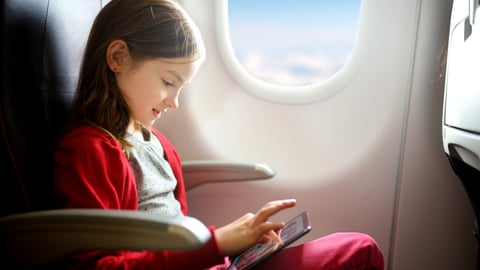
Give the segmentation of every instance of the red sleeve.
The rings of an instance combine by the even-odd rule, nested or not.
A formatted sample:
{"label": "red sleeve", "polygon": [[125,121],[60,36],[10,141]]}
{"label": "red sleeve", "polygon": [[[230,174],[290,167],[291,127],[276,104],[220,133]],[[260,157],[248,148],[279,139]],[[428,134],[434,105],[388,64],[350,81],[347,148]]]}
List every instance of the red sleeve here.
{"label": "red sleeve", "polygon": [[83,126],[74,130],[62,139],[55,150],[54,182],[61,208],[91,208],[136,210],[138,205],[135,180],[133,172],[118,142],[108,134],[92,126]]}
{"label": "red sleeve", "polygon": [[[56,189],[62,208],[88,208],[137,210],[137,193],[134,174],[118,142],[113,138],[99,129],[89,126],[83,126],[72,131],[60,141],[55,152],[55,165],[54,172]],[[198,269],[204,269],[224,262],[213,233],[214,227],[209,227],[212,237],[206,244],[198,249],[190,251],[117,251],[113,252],[95,251],[84,252],[76,255],[67,262],[69,268],[78,269]],[[166,155],[177,178],[182,183],[177,187],[181,200],[182,210],[186,211],[186,202],[182,176],[180,158],[171,144],[163,135],[161,141],[164,146]]]}
{"label": "red sleeve", "polygon": [[154,134],[158,137],[163,147],[165,152],[165,156],[170,165],[177,180],[177,186],[174,192],[176,198],[180,203],[182,212],[187,215],[188,210],[186,194],[183,176],[182,169],[181,160],[180,156],[173,145],[160,131],[153,129]]}

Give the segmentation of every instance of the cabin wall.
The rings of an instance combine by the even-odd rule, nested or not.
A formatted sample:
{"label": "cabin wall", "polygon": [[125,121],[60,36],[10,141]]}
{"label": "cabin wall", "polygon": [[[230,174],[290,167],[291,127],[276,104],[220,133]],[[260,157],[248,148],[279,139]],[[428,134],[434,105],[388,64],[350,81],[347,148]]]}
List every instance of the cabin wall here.
{"label": "cabin wall", "polygon": [[448,42],[449,18],[453,1],[422,1],[415,53],[415,61],[412,71],[412,82],[405,136],[404,157],[401,165],[396,219],[393,235],[391,269],[475,269],[475,241],[472,233],[473,227],[473,211],[459,180],[450,168],[443,151],[441,130],[443,95],[442,61],[445,53],[444,49]]}
{"label": "cabin wall", "polygon": [[265,163],[276,169],[277,175],[271,180],[237,183],[208,184],[189,191],[190,215],[197,217],[207,224],[221,226],[247,212],[254,212],[268,200],[293,197],[298,199],[298,206],[278,214],[275,218],[285,220],[302,210],[308,210],[314,230],[298,243],[337,231],[358,231],[370,234],[377,240],[385,255],[389,269],[399,270],[430,269],[474,269],[473,213],[459,181],[451,170],[444,156],[441,141],[441,117],[443,93],[443,83],[436,60],[447,39],[451,1],[421,0],[390,1],[378,0],[363,0],[356,52],[340,76],[335,77],[332,82],[319,86],[319,91],[335,91],[334,95],[322,100],[302,105],[283,104],[258,98],[241,88],[236,77],[231,75],[223,62],[216,33],[216,0],[181,0],[201,29],[207,46],[207,60],[195,79],[181,94],[179,110],[165,113],[155,126],[165,132],[177,147],[184,160],[206,159]]}

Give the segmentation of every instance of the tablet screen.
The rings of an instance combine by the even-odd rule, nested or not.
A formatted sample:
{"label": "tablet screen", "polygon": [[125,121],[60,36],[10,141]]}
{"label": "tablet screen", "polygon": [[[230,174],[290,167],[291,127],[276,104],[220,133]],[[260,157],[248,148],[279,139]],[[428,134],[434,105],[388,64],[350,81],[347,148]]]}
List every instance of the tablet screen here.
{"label": "tablet screen", "polygon": [[254,266],[270,257],[295,241],[310,231],[311,229],[308,218],[307,213],[303,212],[285,224],[284,228],[279,232],[279,236],[282,238],[283,244],[272,242],[262,244],[258,244],[247,250],[235,258],[232,264],[234,266],[239,270],[243,270],[252,269]]}

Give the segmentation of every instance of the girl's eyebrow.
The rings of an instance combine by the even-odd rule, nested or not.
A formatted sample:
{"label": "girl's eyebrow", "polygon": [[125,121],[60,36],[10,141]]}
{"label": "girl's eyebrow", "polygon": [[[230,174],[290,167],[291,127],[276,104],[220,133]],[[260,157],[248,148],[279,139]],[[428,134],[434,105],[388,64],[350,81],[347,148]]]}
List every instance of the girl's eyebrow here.
{"label": "girl's eyebrow", "polygon": [[178,73],[172,70],[167,70],[167,72],[172,74],[182,85],[185,81]]}

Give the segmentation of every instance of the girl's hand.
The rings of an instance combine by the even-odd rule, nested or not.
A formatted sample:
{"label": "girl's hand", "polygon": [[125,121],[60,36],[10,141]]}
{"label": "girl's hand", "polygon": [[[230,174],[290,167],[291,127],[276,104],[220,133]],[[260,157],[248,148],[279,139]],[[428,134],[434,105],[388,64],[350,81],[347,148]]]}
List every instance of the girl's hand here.
{"label": "girl's hand", "polygon": [[279,200],[266,203],[256,214],[248,213],[227,225],[219,228],[215,230],[215,236],[221,252],[223,256],[232,256],[238,254],[259,242],[270,242],[268,241],[282,242],[276,231],[280,230],[285,224],[277,222],[272,222],[268,220],[271,216],[284,209],[292,207],[296,205],[296,199],[288,199],[286,200]]}

